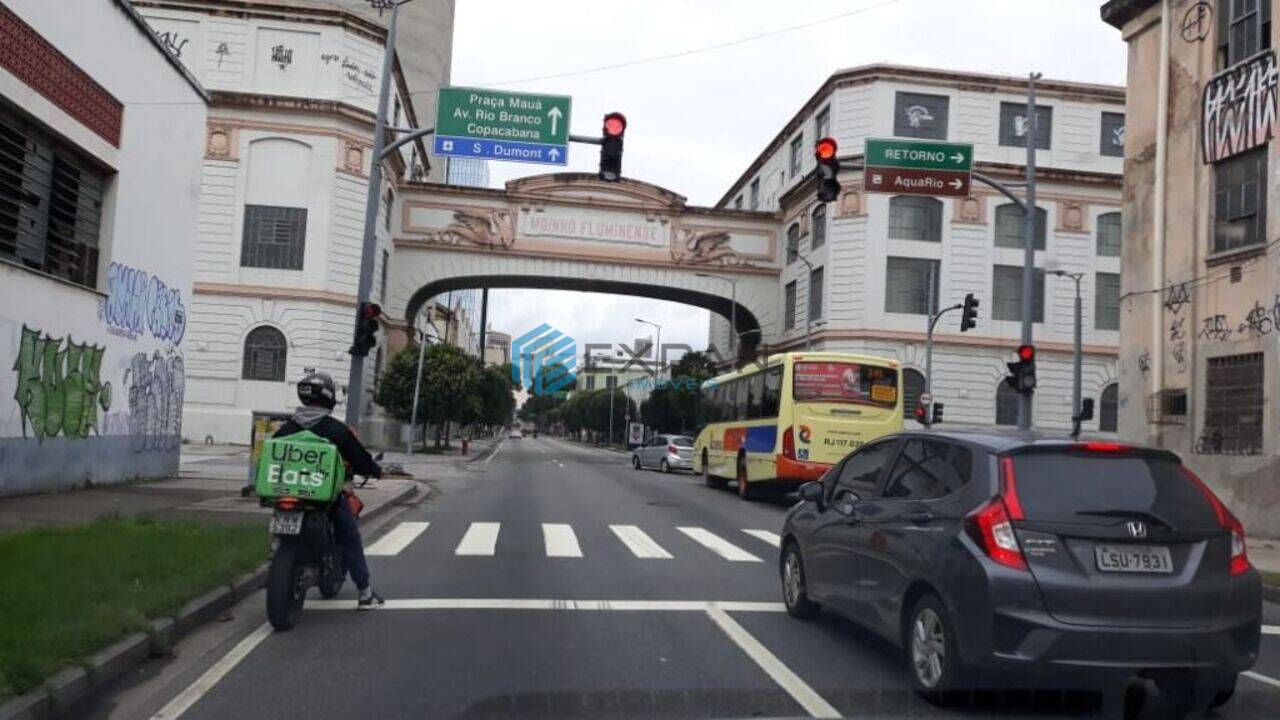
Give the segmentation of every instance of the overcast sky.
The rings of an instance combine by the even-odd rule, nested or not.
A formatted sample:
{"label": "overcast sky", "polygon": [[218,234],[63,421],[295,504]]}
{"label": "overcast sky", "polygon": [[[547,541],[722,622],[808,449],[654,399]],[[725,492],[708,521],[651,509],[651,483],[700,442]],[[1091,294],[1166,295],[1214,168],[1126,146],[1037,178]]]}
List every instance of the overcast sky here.
{"label": "overcast sky", "polygon": [[[602,114],[617,109],[629,118],[623,167],[626,176],[654,183],[687,197],[690,204],[713,205],[809,96],[835,70],[879,61],[1022,76],[1034,69],[1050,78],[1123,85],[1125,74],[1125,46],[1118,31],[1099,20],[1100,0],[705,0],[647,0],[640,2],[489,0],[457,0],[452,83],[572,95],[573,133],[598,134]],[[701,346],[706,343],[707,311],[646,299],[551,291],[496,290],[490,293],[492,327],[518,334],[546,321],[582,342],[629,342],[643,331],[636,315],[664,324],[662,341]],[[552,170],[548,167],[489,161],[491,187],[501,187],[507,180]],[[595,172],[599,155],[595,148],[572,146],[569,170]],[[592,69],[673,54],[677,57],[598,71]]]}

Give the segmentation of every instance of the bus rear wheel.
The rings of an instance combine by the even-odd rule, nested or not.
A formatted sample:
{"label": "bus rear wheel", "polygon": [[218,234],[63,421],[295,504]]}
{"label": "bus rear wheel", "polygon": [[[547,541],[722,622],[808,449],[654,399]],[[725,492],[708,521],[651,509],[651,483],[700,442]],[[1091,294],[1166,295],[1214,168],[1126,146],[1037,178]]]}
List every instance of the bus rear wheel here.
{"label": "bus rear wheel", "polygon": [[708,454],[704,451],[701,458],[702,470],[702,478],[705,485],[710,488],[717,489],[723,489],[727,484],[725,479],[711,474],[710,470]]}

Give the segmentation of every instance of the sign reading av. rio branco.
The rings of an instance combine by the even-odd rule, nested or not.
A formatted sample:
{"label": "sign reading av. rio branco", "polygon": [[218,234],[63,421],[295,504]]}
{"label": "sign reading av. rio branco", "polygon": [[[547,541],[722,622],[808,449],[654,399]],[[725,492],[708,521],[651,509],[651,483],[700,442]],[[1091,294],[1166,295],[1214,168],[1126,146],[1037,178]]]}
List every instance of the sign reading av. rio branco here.
{"label": "sign reading av. rio branco", "polygon": [[433,150],[436,156],[471,157],[566,166],[571,105],[570,96],[522,93],[462,87],[444,87],[439,90]]}

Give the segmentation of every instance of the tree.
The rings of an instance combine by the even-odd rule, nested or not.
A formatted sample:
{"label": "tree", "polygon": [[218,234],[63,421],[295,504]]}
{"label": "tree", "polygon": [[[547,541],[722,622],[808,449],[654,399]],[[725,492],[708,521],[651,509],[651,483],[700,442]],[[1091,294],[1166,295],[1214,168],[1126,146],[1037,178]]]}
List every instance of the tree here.
{"label": "tree", "polygon": [[[593,392],[588,403],[586,415],[589,429],[608,435],[612,424],[612,437],[616,440],[625,438],[625,430],[626,416],[635,414],[634,407],[622,390],[608,390],[602,389]],[[612,408],[612,419],[609,415]]]}
{"label": "tree", "polygon": [[477,376],[476,392],[480,405],[480,415],[477,421],[488,426],[505,425],[511,418],[516,403],[513,392],[516,387],[512,380],[509,365],[486,366]]}
{"label": "tree", "polygon": [[[451,422],[466,422],[476,418],[482,413],[476,387],[479,371],[474,361],[458,348],[450,345],[437,344],[429,346],[424,352],[418,412],[414,422],[437,425],[436,446],[447,445],[446,425]],[[411,344],[394,356],[381,376],[375,398],[378,403],[400,422],[410,422],[418,351],[416,345]]]}
{"label": "tree", "polygon": [[699,411],[702,400],[701,384],[715,375],[715,363],[711,356],[702,352],[690,352],[685,354],[671,367],[671,379],[659,384],[642,407],[642,413],[645,424],[659,432],[690,432],[701,425]]}
{"label": "tree", "polygon": [[671,368],[671,378],[684,377],[694,378],[699,385],[717,374],[714,359],[705,352],[694,351],[685,353]]}

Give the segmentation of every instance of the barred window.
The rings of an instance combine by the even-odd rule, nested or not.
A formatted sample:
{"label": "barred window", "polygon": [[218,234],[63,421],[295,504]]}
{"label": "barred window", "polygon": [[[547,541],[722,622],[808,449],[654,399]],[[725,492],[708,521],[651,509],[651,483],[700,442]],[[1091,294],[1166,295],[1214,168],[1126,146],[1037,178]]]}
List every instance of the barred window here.
{"label": "barred window", "polygon": [[822,267],[814,268],[810,273],[808,296],[808,312],[811,320],[821,318],[823,313],[824,271]]}
{"label": "barred window", "polygon": [[941,242],[942,210],[942,202],[933,198],[912,196],[895,196],[890,199],[890,210],[888,236],[893,239],[914,240],[936,242]]}
{"label": "barred window", "polygon": [[242,246],[241,266],[246,267],[292,270],[302,270],[305,247],[307,209],[259,205],[246,205]]}
{"label": "barred window", "polygon": [[1098,215],[1096,231],[1096,254],[1100,256],[1121,256],[1121,215],[1118,211]]}
{"label": "barred window", "polygon": [[997,386],[996,393],[996,413],[995,424],[1002,426],[1012,426],[1017,424],[1018,418],[1018,396],[1015,390],[1002,380]]}
{"label": "barred window", "polygon": [[811,232],[810,249],[815,250],[825,244],[826,229],[826,203],[820,203],[813,210],[811,216]]}
{"label": "barred window", "polygon": [[[927,315],[931,310],[936,311],[939,285],[940,261],[922,258],[888,257],[887,262],[885,303],[885,312]],[[933,309],[928,304],[930,282],[933,287]]]}
{"label": "barred window", "polygon": [[1259,352],[1208,359],[1206,368],[1205,419],[1201,438],[1196,451],[1205,454],[1256,454],[1261,452],[1264,420],[1264,354]]}
{"label": "barred window", "polygon": [[1099,430],[1103,432],[1116,432],[1118,427],[1118,383],[1112,383],[1103,388],[1100,400]]}
{"label": "barred window", "polygon": [[[1017,266],[1006,266],[998,265],[994,267],[993,280],[992,319],[1021,321],[1023,267]],[[1044,270],[1036,268],[1034,272],[1033,289],[1033,322],[1044,322]]]}
{"label": "barred window", "polygon": [[242,378],[246,380],[273,381],[284,381],[286,372],[287,344],[285,336],[276,328],[268,326],[260,326],[249,332],[245,340],[243,362]]}
{"label": "barred window", "polygon": [[1095,329],[1104,330],[1118,330],[1120,314],[1119,309],[1120,285],[1120,275],[1113,273],[1096,273],[1095,298]]}
{"label": "barred window", "polygon": [[796,328],[797,287],[796,282],[794,281],[786,284],[784,292],[784,329],[788,330]]}
{"label": "barred window", "polygon": [[[995,237],[994,241],[995,247],[1024,248],[1025,228],[1025,214],[1021,208],[1011,203],[1007,203],[996,207]],[[1046,244],[1046,235],[1047,213],[1043,208],[1036,208],[1036,222],[1034,244],[1035,250],[1045,250]]]}

